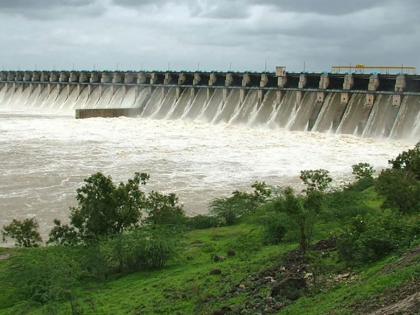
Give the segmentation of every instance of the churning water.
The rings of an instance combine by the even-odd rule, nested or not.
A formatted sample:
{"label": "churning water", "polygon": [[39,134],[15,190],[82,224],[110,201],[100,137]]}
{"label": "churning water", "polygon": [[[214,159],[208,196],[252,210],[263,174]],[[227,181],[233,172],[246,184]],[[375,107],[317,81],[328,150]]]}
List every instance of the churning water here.
{"label": "churning water", "polygon": [[347,135],[298,131],[286,131],[282,129],[250,128],[235,124],[214,124],[182,120],[158,120],[147,118],[124,118],[75,120],[71,115],[41,114],[37,109],[32,116],[27,108],[20,112],[0,108],[0,226],[7,223],[13,218],[37,217],[44,235],[55,218],[66,219],[68,214],[68,207],[75,204],[75,191],[90,174],[100,171],[112,175],[115,180],[125,180],[137,171],[150,173],[151,179],[148,189],[177,193],[189,214],[206,212],[208,201],[215,197],[229,194],[232,190],[247,188],[253,180],[263,180],[271,184],[296,184],[300,169],[327,168],[337,180],[350,174],[352,164],[363,161],[368,162],[379,168],[385,166],[390,158],[408,148],[410,144],[393,140],[376,140]]}

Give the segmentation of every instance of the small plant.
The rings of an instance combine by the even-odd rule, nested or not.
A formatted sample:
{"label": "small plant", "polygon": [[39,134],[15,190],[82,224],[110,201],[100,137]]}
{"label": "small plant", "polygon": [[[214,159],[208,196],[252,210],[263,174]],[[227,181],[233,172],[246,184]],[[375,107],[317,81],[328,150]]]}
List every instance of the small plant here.
{"label": "small plant", "polygon": [[3,227],[2,233],[3,237],[3,241],[6,241],[9,237],[15,241],[15,245],[21,247],[35,247],[39,246],[42,241],[41,237],[38,230],[39,226],[37,222],[34,218],[29,219],[25,219],[22,221],[14,219],[10,224]]}

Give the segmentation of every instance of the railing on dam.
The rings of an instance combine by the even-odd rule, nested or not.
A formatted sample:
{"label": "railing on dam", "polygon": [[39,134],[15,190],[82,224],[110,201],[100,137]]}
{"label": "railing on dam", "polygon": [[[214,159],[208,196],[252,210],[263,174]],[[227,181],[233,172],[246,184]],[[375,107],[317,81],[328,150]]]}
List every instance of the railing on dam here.
{"label": "railing on dam", "polygon": [[397,106],[402,95],[420,95],[420,76],[403,74],[361,74],[315,73],[299,73],[279,72],[275,73],[267,72],[262,73],[248,72],[170,72],[154,71],[150,72],[142,71],[138,72],[84,71],[0,71],[0,83],[27,84],[91,85],[141,86],[189,88],[239,89],[248,90],[265,90],[314,92],[318,93],[318,101],[323,101],[326,93],[331,92],[342,93],[342,102],[346,102],[349,98],[349,93],[357,93],[366,94],[367,102],[373,101],[374,95],[381,94],[394,95],[394,102]]}

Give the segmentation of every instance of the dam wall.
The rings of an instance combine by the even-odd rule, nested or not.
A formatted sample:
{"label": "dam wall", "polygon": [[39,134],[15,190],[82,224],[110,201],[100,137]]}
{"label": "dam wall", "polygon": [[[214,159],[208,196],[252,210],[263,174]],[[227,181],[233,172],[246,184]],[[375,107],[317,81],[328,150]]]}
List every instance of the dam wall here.
{"label": "dam wall", "polygon": [[248,72],[200,72],[142,71],[138,72],[106,71],[0,71],[0,108],[46,109],[67,112],[72,111],[79,118],[93,117],[136,116],[158,119],[181,119],[211,123],[239,124],[258,127],[276,128],[297,131],[307,131],[352,134],[357,136],[420,140],[420,76],[404,74],[397,75],[389,74],[290,73],[279,67],[275,72],[258,73]]}

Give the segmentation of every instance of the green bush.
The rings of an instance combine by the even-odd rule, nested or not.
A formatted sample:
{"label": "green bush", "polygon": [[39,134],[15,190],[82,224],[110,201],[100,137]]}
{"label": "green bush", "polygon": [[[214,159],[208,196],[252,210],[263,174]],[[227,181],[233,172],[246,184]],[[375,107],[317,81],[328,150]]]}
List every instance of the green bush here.
{"label": "green bush", "polygon": [[398,170],[402,170],[413,175],[416,180],[420,181],[420,142],[414,148],[403,152],[397,156],[394,160],[388,161],[392,165],[392,169]]}
{"label": "green bush", "polygon": [[329,187],[330,183],[332,182],[332,178],[330,176],[328,171],[324,169],[319,169],[315,170],[305,170],[301,171],[300,178],[302,180],[306,187],[306,191],[309,192],[315,191],[322,192],[326,191]]}
{"label": "green bush", "polygon": [[178,197],[172,193],[167,195],[152,191],[148,196],[146,202],[145,208],[148,215],[146,222],[153,224],[160,225],[180,225],[185,224],[186,220],[185,212],[182,207],[179,203]]}
{"label": "green bush", "polygon": [[14,219],[10,224],[3,227],[2,231],[3,241],[5,241],[10,238],[15,240],[15,245],[19,247],[37,247],[43,241],[38,231],[39,226],[37,222],[34,218],[29,219],[25,219],[22,221]]}
{"label": "green bush", "polygon": [[81,241],[78,233],[76,229],[72,226],[67,225],[62,225],[60,220],[56,219],[54,221],[54,226],[51,230],[49,234],[49,239],[46,244],[60,245],[69,246],[73,246],[78,245]]}
{"label": "green bush", "polygon": [[376,187],[377,191],[385,198],[384,207],[394,208],[403,213],[417,213],[420,209],[420,144],[417,144],[415,148],[404,152],[397,156],[396,159],[389,161],[392,167],[391,169],[387,169],[382,171],[377,180]]}
{"label": "green bush", "polygon": [[46,248],[28,249],[11,258],[6,271],[6,279],[15,290],[16,294],[23,299],[32,301],[37,303],[46,304],[51,302],[64,300],[73,301],[75,296],[74,289],[82,273],[80,267],[78,251],[56,246],[58,247]]}
{"label": "green bush", "polygon": [[361,216],[355,217],[352,221],[338,237],[337,242],[338,250],[342,259],[346,261],[349,265],[371,262],[373,262],[384,257],[394,251],[407,247],[414,238],[415,232],[417,228],[404,217],[388,210],[379,216],[375,215]]}
{"label": "green bush", "polygon": [[100,249],[107,264],[108,272],[112,273],[116,272],[121,273],[133,272],[151,269],[158,269],[164,267],[170,259],[176,255],[176,246],[178,235],[172,231],[161,229],[138,229],[133,231],[116,236],[101,243]]}
{"label": "green bush", "polygon": [[189,228],[194,229],[205,229],[209,228],[216,227],[219,225],[219,221],[215,216],[201,215],[197,215],[187,219],[187,224]]}
{"label": "green bush", "polygon": [[210,213],[217,217],[222,225],[232,225],[238,222],[240,218],[255,211],[260,206],[266,202],[271,195],[272,191],[264,182],[256,182],[251,187],[255,190],[251,193],[234,191],[230,197],[218,198],[212,201],[210,205]]}
{"label": "green bush", "polygon": [[285,221],[279,214],[275,214],[267,219],[264,225],[264,239],[265,243],[270,244],[279,244],[283,239],[286,234],[287,230],[287,229]]}
{"label": "green bush", "polygon": [[372,178],[374,173],[375,172],[373,167],[368,163],[359,163],[352,166],[352,173],[356,178],[358,180],[366,178]]}
{"label": "green bush", "polygon": [[347,185],[346,190],[352,190],[350,191],[360,192],[364,191],[369,188],[375,185],[375,179],[372,177],[363,177],[365,178],[361,178],[352,183]]}
{"label": "green bush", "polygon": [[387,169],[382,171],[377,180],[376,189],[385,199],[383,206],[385,207],[397,209],[402,213],[414,213],[420,211],[420,181],[416,180],[415,176],[413,173],[400,169]]}
{"label": "green bush", "polygon": [[353,218],[359,215],[364,216],[369,210],[365,203],[363,195],[359,192],[355,190],[351,189],[345,189],[340,191],[336,191],[328,194],[325,197],[324,210],[321,216],[327,221],[337,221],[344,224]]}

